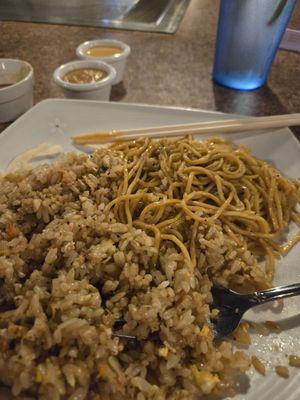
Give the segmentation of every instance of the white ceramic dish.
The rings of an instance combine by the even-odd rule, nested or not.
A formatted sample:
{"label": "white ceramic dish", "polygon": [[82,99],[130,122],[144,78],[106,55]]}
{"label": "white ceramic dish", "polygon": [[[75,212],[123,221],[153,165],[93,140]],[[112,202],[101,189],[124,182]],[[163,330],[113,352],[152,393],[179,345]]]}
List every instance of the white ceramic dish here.
{"label": "white ceramic dish", "polygon": [[[129,46],[125,43],[121,41],[117,40],[109,39],[100,39],[96,40],[86,41],[76,48],[76,54],[78,58],[88,60],[97,59],[108,63],[114,67],[116,71],[116,76],[114,84],[118,84],[122,81],[128,56],[130,55],[131,50]],[[89,49],[94,47],[98,47],[98,46],[102,47],[112,46],[120,48],[123,51],[119,55],[109,56],[96,57],[87,55],[86,52]]]}
{"label": "white ceramic dish", "polygon": [[[62,100],[46,100],[37,105],[15,122],[0,135],[0,169],[4,169],[19,154],[44,141],[62,145],[65,150],[71,150],[80,151],[73,147],[70,137],[75,134],[107,129],[133,128],[160,125],[213,120],[232,116],[197,110],[117,103]],[[277,376],[274,372],[274,364],[279,363],[287,365],[286,355],[293,354],[300,354],[300,317],[299,313],[300,305],[300,297],[285,300],[285,310],[279,314],[273,313],[268,309],[257,308],[247,313],[246,317],[251,320],[258,321],[272,320],[281,322],[283,330],[280,334],[273,334],[267,337],[252,334],[252,343],[249,352],[257,355],[266,362],[268,369],[267,376],[263,377],[251,370],[249,374],[250,380],[248,388],[247,382],[241,385],[245,393],[235,396],[232,400],[300,400],[300,369],[290,368],[290,379],[284,379]],[[287,175],[295,178],[300,176],[300,145],[289,129],[279,129],[264,133],[256,132],[228,135],[237,145],[243,143],[249,146],[256,156],[274,164]],[[275,284],[286,284],[300,282],[299,260],[300,256],[300,245],[296,245],[291,252],[276,263],[276,271]]]}
{"label": "white ceramic dish", "polygon": [[[88,100],[101,100],[108,101],[110,97],[111,88],[116,76],[116,72],[114,68],[106,63],[98,60],[77,60],[62,65],[55,70],[53,76],[54,82],[59,86],[60,86],[66,98]],[[99,81],[90,83],[79,84],[69,83],[62,79],[64,75],[71,71],[86,68],[101,69],[108,74],[105,78]]]}
{"label": "white ceramic dish", "polygon": [[6,87],[0,89],[0,122],[6,122],[14,120],[29,109],[33,104],[34,71],[31,65],[27,62],[16,59],[0,59],[0,69],[1,83],[13,83]]}

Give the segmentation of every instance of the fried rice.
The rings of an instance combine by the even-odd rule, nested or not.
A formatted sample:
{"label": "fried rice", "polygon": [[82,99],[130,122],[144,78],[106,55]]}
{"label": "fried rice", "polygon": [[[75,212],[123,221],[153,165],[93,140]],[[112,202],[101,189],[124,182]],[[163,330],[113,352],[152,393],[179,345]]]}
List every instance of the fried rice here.
{"label": "fried rice", "polygon": [[[245,373],[252,361],[243,351],[235,351],[229,341],[214,342],[209,323],[213,311],[210,311],[212,275],[215,283],[227,286],[230,279],[239,271],[240,281],[244,279],[242,271],[255,282],[263,282],[264,274],[257,266],[256,257],[246,248],[240,247],[222,228],[222,224],[217,222],[211,226],[199,226],[196,239],[200,250],[197,268],[193,270],[186,265],[182,254],[171,241],[165,241],[155,266],[152,261],[157,252],[153,236],[144,230],[117,221],[113,213],[104,213],[105,206],[115,198],[123,176],[124,158],[120,152],[101,149],[90,155],[69,153],[51,165],[42,165],[22,173],[9,173],[0,178],[0,382],[3,387],[4,398],[56,400],[101,400],[131,399],[142,400],[179,400],[190,399],[197,395],[233,395],[236,389],[235,375]],[[119,319],[125,320],[122,333],[137,336],[137,341],[118,338],[112,334]]]}

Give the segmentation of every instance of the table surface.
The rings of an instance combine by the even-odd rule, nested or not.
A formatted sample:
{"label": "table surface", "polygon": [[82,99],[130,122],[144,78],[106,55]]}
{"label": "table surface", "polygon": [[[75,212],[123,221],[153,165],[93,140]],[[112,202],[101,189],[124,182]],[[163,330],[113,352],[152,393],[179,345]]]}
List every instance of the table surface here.
{"label": "table surface", "polygon": [[[52,81],[53,70],[61,64],[76,58],[75,49],[83,41],[99,38],[116,38],[124,41],[132,47],[132,53],[128,61],[123,83],[113,87],[111,100],[129,102],[189,107],[248,115],[267,115],[300,112],[300,53],[278,50],[267,84],[258,90],[247,92],[234,91],[216,85],[211,81],[211,76],[218,12],[218,2],[209,0],[192,0],[178,31],[174,35],[76,26],[38,24],[15,22],[0,22],[0,58],[20,58],[29,62],[34,66],[36,80],[34,94],[36,102],[49,98],[63,97],[61,91]],[[300,29],[300,2],[297,2],[290,25],[293,28]],[[0,124],[0,132],[8,125]],[[300,132],[296,130],[297,136]]]}

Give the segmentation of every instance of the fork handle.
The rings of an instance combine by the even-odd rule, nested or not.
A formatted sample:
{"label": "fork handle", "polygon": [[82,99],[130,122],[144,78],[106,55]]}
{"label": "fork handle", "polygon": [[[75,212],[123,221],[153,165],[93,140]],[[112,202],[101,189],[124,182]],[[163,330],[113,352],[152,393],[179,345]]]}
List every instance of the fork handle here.
{"label": "fork handle", "polygon": [[262,291],[258,291],[248,295],[246,295],[248,300],[249,308],[262,304],[267,302],[294,296],[300,295],[300,283],[295,283],[297,284],[293,284],[285,286],[281,286],[266,290]]}

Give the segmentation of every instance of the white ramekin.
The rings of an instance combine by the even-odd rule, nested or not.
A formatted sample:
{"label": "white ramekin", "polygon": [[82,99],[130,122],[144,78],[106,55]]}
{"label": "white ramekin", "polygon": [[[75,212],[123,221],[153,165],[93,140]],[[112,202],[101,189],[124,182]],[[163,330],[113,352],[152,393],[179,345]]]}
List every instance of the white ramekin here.
{"label": "white ramekin", "polygon": [[[115,79],[116,73],[115,69],[110,65],[98,60],[77,60],[62,65],[55,70],[53,76],[54,82],[59,86],[60,86],[66,98],[94,100],[103,100],[107,101],[110,97],[111,87]],[[108,76],[98,82],[82,84],[76,84],[67,82],[62,79],[65,74],[76,69],[83,69],[86,68],[92,68],[101,69],[107,72]]]}
{"label": "white ramekin", "polygon": [[0,90],[0,122],[8,122],[15,119],[32,107],[33,103],[33,97],[34,75],[33,67],[28,63],[24,61],[16,59],[10,59],[0,58],[0,74],[2,78],[1,80],[7,76],[7,78],[11,78],[14,83],[14,79],[17,82],[1,89]]}
{"label": "white ramekin", "polygon": [[[114,67],[116,71],[116,76],[114,84],[117,84],[123,80],[123,77],[127,59],[130,54],[131,50],[129,46],[123,42],[118,40],[108,39],[99,39],[95,40],[87,41],[78,46],[76,50],[76,54],[78,58],[86,60],[100,60],[106,62]],[[86,50],[90,48],[95,47],[101,46],[106,47],[110,45],[113,46],[118,47],[122,50],[121,54],[113,56],[100,57],[96,57],[90,56],[86,54]]]}

